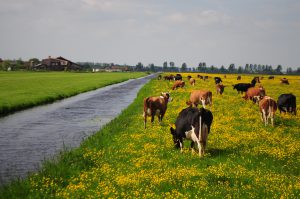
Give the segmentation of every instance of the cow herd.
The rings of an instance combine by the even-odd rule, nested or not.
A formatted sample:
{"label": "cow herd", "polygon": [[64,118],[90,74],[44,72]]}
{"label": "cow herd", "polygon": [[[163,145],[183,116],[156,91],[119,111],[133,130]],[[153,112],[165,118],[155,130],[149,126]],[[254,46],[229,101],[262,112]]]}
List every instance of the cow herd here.
{"label": "cow herd", "polygon": [[[212,92],[209,90],[193,90],[190,95],[190,99],[186,103],[189,107],[182,109],[178,116],[175,123],[175,128],[171,127],[170,129],[175,147],[178,148],[183,149],[183,140],[186,139],[191,140],[191,148],[193,152],[195,142],[197,144],[200,157],[204,155],[206,145],[208,136],[213,119],[213,115],[210,110],[206,109],[206,105],[212,105]],[[255,87],[256,83],[260,83],[260,77],[254,77],[250,83],[239,83],[233,85],[233,89],[236,89],[240,93],[245,93],[244,100],[251,100],[259,105],[259,109],[262,120],[266,126],[269,120],[273,127],[274,125],[274,116],[277,109],[278,108],[280,112],[289,112],[296,115],[296,96],[290,93],[280,95],[277,102],[271,97],[266,95],[266,90],[261,86]],[[147,116],[151,117],[151,122],[153,123],[155,115],[161,123],[167,109],[167,105],[172,99],[169,93],[161,93],[161,96],[153,97],[148,97],[144,99],[144,128],[146,129]],[[163,77],[163,80],[174,81],[172,88],[172,90],[186,87],[181,74],[169,75]],[[216,85],[216,93],[221,95],[224,91],[225,86],[222,83],[222,79],[219,77],[213,77]],[[190,76],[189,75],[187,78],[190,84],[194,86],[197,80]],[[208,76],[204,76],[198,75],[197,77],[205,82],[208,78]],[[197,108],[198,104],[202,104],[202,108]],[[281,80],[288,81],[285,77]],[[239,75],[237,79],[242,79]],[[162,79],[160,75],[158,79]],[[270,78],[268,79],[274,79],[274,77]]]}

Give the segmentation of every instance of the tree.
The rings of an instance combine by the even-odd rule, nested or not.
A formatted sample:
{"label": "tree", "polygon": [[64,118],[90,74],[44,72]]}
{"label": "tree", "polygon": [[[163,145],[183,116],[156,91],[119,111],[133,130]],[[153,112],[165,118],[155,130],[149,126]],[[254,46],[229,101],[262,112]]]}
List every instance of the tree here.
{"label": "tree", "polygon": [[236,69],[235,68],[235,64],[230,64],[230,65],[228,69],[228,70],[230,73],[234,73]]}
{"label": "tree", "polygon": [[139,63],[136,65],[136,70],[138,71],[142,71],[143,69],[144,68],[142,63],[141,62],[137,62]]}
{"label": "tree", "polygon": [[291,67],[288,67],[287,70],[287,74],[292,74],[293,72]]}
{"label": "tree", "polygon": [[276,73],[281,74],[282,72],[282,66],[280,65],[278,65],[276,69]]}
{"label": "tree", "polygon": [[186,63],[183,63],[181,67],[181,71],[183,72],[187,71],[187,67]]}
{"label": "tree", "polygon": [[167,71],[168,69],[168,62],[166,60],[163,64],[163,71]]}
{"label": "tree", "polygon": [[6,61],[2,62],[2,66],[1,69],[6,71],[7,70],[9,69],[7,68],[11,68],[11,61],[9,60],[4,60]]}
{"label": "tree", "polygon": [[149,64],[150,71],[155,72],[155,67],[153,63]]}
{"label": "tree", "polygon": [[170,63],[170,67],[175,67],[175,63],[171,61]]}
{"label": "tree", "polygon": [[222,65],[220,69],[221,74],[222,73],[226,73],[226,70],[224,66]]}
{"label": "tree", "polygon": [[238,73],[242,73],[243,71],[242,66],[239,66],[237,71]]}

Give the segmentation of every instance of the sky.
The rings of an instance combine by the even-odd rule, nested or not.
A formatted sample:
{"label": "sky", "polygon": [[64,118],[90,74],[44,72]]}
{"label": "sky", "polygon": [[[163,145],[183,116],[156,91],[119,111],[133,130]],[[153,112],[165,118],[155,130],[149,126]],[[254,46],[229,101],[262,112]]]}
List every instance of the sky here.
{"label": "sky", "polygon": [[184,61],[189,67],[197,67],[200,62],[206,62],[207,66],[213,65],[217,67],[224,65],[226,68],[233,63],[237,66],[245,66],[245,64],[255,64],[272,65],[275,69],[279,63],[284,69],[288,67],[295,69],[300,67],[300,0],[294,0],[141,0],[0,0],[0,59],[20,59],[27,60],[31,58],[45,59],[49,56],[56,57],[61,56],[76,62],[99,62],[134,65],[141,61],[146,67],[150,62],[161,67],[165,61],[174,63],[180,67]]}

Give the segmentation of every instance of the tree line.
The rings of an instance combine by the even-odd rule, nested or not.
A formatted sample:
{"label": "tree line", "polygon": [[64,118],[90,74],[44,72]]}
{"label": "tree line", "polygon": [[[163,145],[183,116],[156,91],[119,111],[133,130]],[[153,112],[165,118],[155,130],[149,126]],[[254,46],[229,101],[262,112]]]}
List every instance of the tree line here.
{"label": "tree line", "polygon": [[[159,72],[189,72],[212,73],[221,73],[225,74],[229,73],[238,74],[296,74],[300,75],[300,67],[293,70],[290,66],[284,71],[282,65],[277,65],[274,69],[272,65],[252,64],[247,64],[244,66],[240,66],[236,67],[234,63],[230,64],[227,68],[223,64],[220,68],[213,65],[207,66],[206,62],[201,62],[195,67],[188,67],[185,62],[180,65],[182,66],[176,66],[173,61],[169,62],[165,61],[162,66],[157,66],[152,63],[144,66],[142,62],[138,62],[136,65],[132,66],[126,64],[120,65],[121,64],[107,63],[83,62],[76,62],[81,66],[83,71],[91,71],[94,69],[92,68],[108,69],[113,66],[125,67],[130,68],[131,71]],[[9,70],[32,70],[33,66],[41,63],[40,59],[34,58],[30,59],[27,61],[23,61],[21,58],[17,60],[4,60],[0,59],[0,70],[6,71]]]}

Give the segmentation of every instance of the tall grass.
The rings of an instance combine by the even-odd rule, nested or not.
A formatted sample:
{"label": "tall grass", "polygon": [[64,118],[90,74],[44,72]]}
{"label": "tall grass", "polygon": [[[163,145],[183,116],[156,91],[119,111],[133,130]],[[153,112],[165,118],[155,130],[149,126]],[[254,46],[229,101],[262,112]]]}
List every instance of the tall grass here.
{"label": "tall grass", "polygon": [[72,96],[84,92],[127,80],[131,78],[137,78],[145,75],[145,73],[80,73],[58,72],[0,72],[0,116],[18,110],[46,103],[52,102],[56,100]]}
{"label": "tall grass", "polygon": [[[0,188],[0,198],[16,198],[20,197],[31,198],[49,197],[68,198],[195,198],[298,198],[300,193],[300,174],[299,170],[300,160],[300,116],[282,115],[276,112],[275,127],[266,126],[261,122],[258,107],[250,101],[244,101],[236,91],[232,89],[231,85],[237,82],[234,75],[228,75],[223,81],[226,86],[223,96],[213,95],[213,105],[209,108],[214,115],[214,119],[208,141],[207,153],[201,160],[197,153],[192,154],[189,148],[189,142],[185,140],[185,147],[183,153],[174,148],[168,124],[173,124],[180,111],[186,107],[185,103],[189,96],[190,91],[197,89],[210,89],[215,94],[214,83],[212,79],[208,81],[197,80],[195,88],[189,85],[184,89],[179,89],[171,92],[173,100],[169,105],[164,119],[161,125],[157,122],[157,117],[153,125],[149,124],[145,131],[142,118],[142,108],[143,98],[149,96],[157,96],[163,91],[171,90],[172,82],[161,80],[153,80],[141,89],[136,99],[122,114],[107,125],[100,131],[86,140],[78,149],[63,153],[56,161],[46,163],[41,172],[33,175],[23,181]],[[266,90],[268,95],[276,99],[282,93],[294,93],[299,99],[300,93],[298,87],[299,77],[289,77],[291,85],[281,85],[277,76],[274,80],[263,79],[262,83]],[[243,76],[242,82],[251,82],[251,76]],[[299,100],[296,107],[299,111]],[[188,74],[183,74],[185,79]]]}

